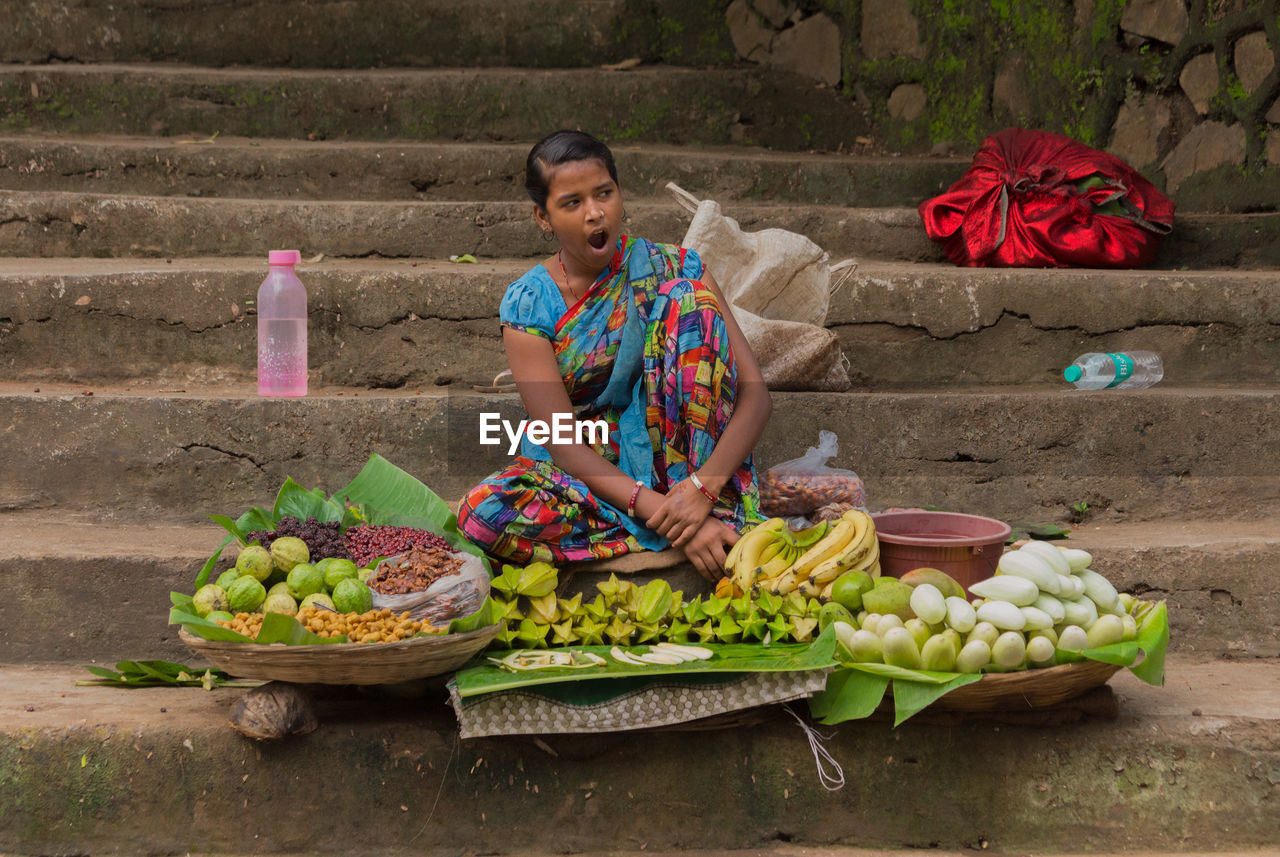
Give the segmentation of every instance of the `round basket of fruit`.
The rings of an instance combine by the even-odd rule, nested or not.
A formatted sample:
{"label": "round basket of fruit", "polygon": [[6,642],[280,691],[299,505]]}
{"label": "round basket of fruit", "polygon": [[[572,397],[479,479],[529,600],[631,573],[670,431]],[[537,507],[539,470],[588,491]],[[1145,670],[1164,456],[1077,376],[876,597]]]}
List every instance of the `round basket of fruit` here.
{"label": "round basket of fruit", "polygon": [[[180,639],[217,666],[239,677],[331,684],[394,683],[448,672],[471,659],[497,635],[500,625],[488,622],[489,567],[481,553],[463,538],[447,505],[421,483],[376,455],[351,484],[329,498],[287,479],[271,511],[256,507],[235,520],[212,515],[230,534],[197,575],[194,594],[172,593],[171,623],[181,625]],[[233,541],[240,547],[231,564],[221,555]]]}

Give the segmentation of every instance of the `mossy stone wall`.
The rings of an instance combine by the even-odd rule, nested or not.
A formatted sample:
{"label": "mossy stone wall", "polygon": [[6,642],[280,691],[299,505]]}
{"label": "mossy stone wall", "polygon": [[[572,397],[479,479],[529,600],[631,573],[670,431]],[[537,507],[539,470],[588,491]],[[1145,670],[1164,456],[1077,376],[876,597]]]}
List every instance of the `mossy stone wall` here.
{"label": "mossy stone wall", "polygon": [[[809,71],[820,86],[830,82],[863,107],[877,131],[863,148],[908,152],[967,153],[987,135],[1012,125],[1056,131],[1124,158],[1170,192],[1194,198],[1199,207],[1273,211],[1280,203],[1280,0],[1048,0],[1026,4],[1012,0],[734,0],[726,6],[726,21],[740,59],[807,72],[776,50],[789,31],[803,27],[838,34],[838,76],[825,80]],[[821,51],[820,40],[812,39],[805,55]]]}

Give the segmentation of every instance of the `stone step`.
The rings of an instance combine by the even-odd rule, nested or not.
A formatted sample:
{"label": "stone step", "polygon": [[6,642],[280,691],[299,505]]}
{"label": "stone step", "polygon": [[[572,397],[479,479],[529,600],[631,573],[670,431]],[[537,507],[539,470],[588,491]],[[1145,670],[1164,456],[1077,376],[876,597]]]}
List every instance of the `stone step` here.
{"label": "stone step", "polygon": [[0,133],[20,131],[79,134],[214,135],[303,139],[534,141],[560,127],[581,127],[611,141],[716,144],[740,143],[784,149],[850,149],[870,125],[853,100],[797,76],[756,68],[684,68],[656,65],[609,73],[594,69],[534,70],[521,68],[414,70],[281,70],[254,68],[216,69],[174,64],[95,65],[0,66],[0,98],[6,107]]}
{"label": "stone step", "polygon": [[[10,190],[86,192],[229,198],[430,201],[525,201],[523,176],[530,143],[310,141],[218,137],[211,144],[168,138],[88,137],[69,138],[19,135],[0,138],[0,186]],[[696,195],[721,200],[763,200],[826,205],[856,203],[861,207],[912,206],[948,187],[962,175],[969,161],[955,158],[889,157],[777,152],[757,148],[622,144],[612,146],[621,186],[628,197],[662,195],[665,184],[672,180]]]}
{"label": "stone step", "polygon": [[[437,257],[468,253],[490,258],[543,256],[548,249],[532,221],[530,202],[375,202],[212,199],[17,191],[0,196],[0,256],[255,256],[272,247],[300,247],[305,258],[320,252],[330,257]],[[928,239],[915,208],[875,208],[736,202],[723,206],[724,215],[736,219],[746,232],[778,227],[807,236],[838,259],[848,256],[901,261],[941,261],[941,247]],[[1154,265],[1159,268],[1268,268],[1280,263],[1280,214],[1193,214],[1183,216],[1161,246]],[[669,197],[628,201],[625,229],[660,240],[679,241],[687,231],[690,216]]]}
{"label": "stone step", "polygon": [[[167,621],[171,591],[190,592],[197,573],[226,534],[210,522],[181,524],[150,518],[110,522],[49,511],[0,514],[0,578],[7,594],[0,602],[0,662],[113,662],[121,658],[151,657],[185,662],[193,656]],[[1095,567],[1123,590],[1168,603],[1173,652],[1200,657],[1280,658],[1280,629],[1274,619],[1280,609],[1280,594],[1272,582],[1272,570],[1280,560],[1280,523],[1275,518],[1258,521],[1160,521],[1079,525],[1066,544],[1091,551]],[[633,573],[640,582],[660,575],[691,597],[709,586],[677,555],[643,553],[611,563],[599,571],[591,564],[564,567],[564,592],[584,591],[589,601],[596,593],[595,584],[613,573]],[[233,559],[236,551],[229,549],[219,571]],[[259,504],[270,505],[270,494],[254,498]],[[234,514],[242,510],[218,508]]]}
{"label": "stone step", "polygon": [[[1280,500],[1280,396],[1275,387],[1222,389],[1158,387],[1118,394],[1025,390],[825,394],[774,393],[774,413],[756,449],[756,466],[765,468],[801,455],[823,428],[837,432],[842,448],[830,465],[859,472],[876,507],[930,505],[1020,520],[1060,520],[1081,500],[1108,520],[1253,518]],[[525,414],[517,394],[488,395],[435,388],[398,391],[319,389],[303,399],[260,399],[251,386],[163,388],[32,386],[0,384],[0,509],[46,508],[132,519],[149,515],[192,522],[206,513],[235,512],[273,494],[286,477],[331,491],[346,483],[375,451],[395,462],[447,497],[457,497],[508,461],[506,440],[480,445],[481,413],[517,423]]]}
{"label": "stone step", "polygon": [[385,66],[512,66],[538,68],[594,66],[632,59],[703,64],[734,62],[723,12],[716,4],[692,4],[668,0],[476,0],[463,4],[441,0],[348,0],[326,3],[321,11],[305,1],[255,0],[231,4],[169,3],[158,5],[141,0],[110,3],[41,4],[5,3],[8,23],[0,37],[0,62],[39,63],[51,62],[86,63],[176,61],[213,66],[246,65],[325,68],[365,68]]}
{"label": "stone step", "polygon": [[[839,333],[856,386],[883,389],[950,388],[994,384],[1062,386],[1059,372],[1075,355],[1090,351],[1154,349],[1165,359],[1165,386],[1280,382],[1280,303],[1275,276],[1265,271],[1124,271],[955,268],[947,264],[863,261],[833,296],[827,324]],[[266,266],[261,258],[93,259],[0,259],[0,365],[11,380],[92,384],[140,381],[170,387],[214,381],[245,383],[255,380],[256,322],[251,309]],[[529,259],[506,259],[467,265],[436,260],[327,260],[299,266],[311,306],[310,352],[313,383],[376,387],[487,383],[506,366],[496,322],[502,290],[532,264]]]}
{"label": "stone step", "polygon": [[1114,721],[1097,716],[1049,728],[977,716],[943,719],[925,712],[896,728],[879,719],[824,729],[826,747],[845,772],[846,787],[827,793],[814,772],[808,736],[781,709],[760,725],[710,730],[477,739],[460,743],[439,682],[429,683],[414,700],[343,689],[317,691],[318,731],[277,743],[252,744],[226,726],[227,711],[244,690],[153,689],[125,691],[73,685],[85,673],[72,668],[8,667],[0,671],[8,703],[0,738],[0,755],[16,799],[0,820],[0,848],[13,853],[354,853],[441,853],[465,846],[491,854],[588,853],[689,853],[689,849],[767,849],[780,841],[800,849],[857,843],[860,848],[922,848],[1016,854],[1135,852],[1163,854],[1204,849],[1254,851],[1274,846],[1280,664],[1170,660],[1166,687],[1152,689],[1122,671],[1110,681],[1119,712]]}

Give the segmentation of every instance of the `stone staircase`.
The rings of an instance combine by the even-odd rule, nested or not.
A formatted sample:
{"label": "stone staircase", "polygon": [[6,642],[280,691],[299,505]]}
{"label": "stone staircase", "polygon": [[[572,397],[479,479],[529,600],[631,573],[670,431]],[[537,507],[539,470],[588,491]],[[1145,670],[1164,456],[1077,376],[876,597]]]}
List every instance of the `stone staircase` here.
{"label": "stone staircase", "polygon": [[[1276,588],[1268,584],[1280,557],[1280,285],[1280,215],[1184,211],[1151,271],[956,270],[923,235],[913,207],[963,173],[966,159],[849,154],[871,130],[852,100],[784,73],[731,63],[718,5],[645,0],[418,2],[129,3],[0,4],[16,24],[1,39],[0,132],[0,576],[0,672],[6,721],[0,732],[0,785],[16,798],[0,819],[0,853],[350,852],[413,853],[760,849],[776,845],[985,848],[1001,853],[1252,851],[1280,846]],[[502,462],[502,450],[475,444],[478,412],[520,413],[519,398],[472,393],[505,366],[495,317],[504,286],[543,254],[520,183],[527,146],[549,129],[580,124],[614,144],[632,230],[676,242],[688,220],[662,189],[668,180],[720,202],[745,228],[788,227],[861,264],[831,306],[856,384],[849,394],[781,393],[756,457],[764,467],[799,454],[824,427],[841,436],[840,465],[864,476],[874,507],[929,504],[1021,521],[1061,521],[1081,501],[1092,511],[1072,537],[1122,589],[1168,599],[1173,630],[1168,685],[1159,691],[1117,675],[1120,714],[1046,728],[982,718],[846,724],[832,741],[851,783],[833,796],[817,787],[804,737],[787,718],[748,730],[460,743],[437,685],[410,701],[340,690],[324,695],[321,732],[280,746],[250,746],[222,724],[236,691],[111,691],[73,686],[81,664],[147,657],[194,660],[166,622],[169,589],[185,589],[222,532],[204,517],[266,502],[285,477],[333,490],[377,451],[452,499]],[[260,400],[254,389],[254,299],[269,248],[299,247],[311,300],[312,395],[300,400]],[[1150,391],[1086,394],[1063,388],[1059,369],[1081,351],[1153,348],[1166,358],[1166,380]]]}

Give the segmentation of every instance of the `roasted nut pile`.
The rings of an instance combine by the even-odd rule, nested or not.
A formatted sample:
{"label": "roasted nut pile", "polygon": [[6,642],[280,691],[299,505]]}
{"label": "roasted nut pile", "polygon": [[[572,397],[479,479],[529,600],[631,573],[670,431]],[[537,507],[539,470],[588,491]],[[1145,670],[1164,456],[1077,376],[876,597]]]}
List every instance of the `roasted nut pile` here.
{"label": "roasted nut pile", "polygon": [[854,475],[836,474],[785,474],[771,476],[767,473],[761,477],[759,486],[761,511],[768,516],[804,515],[830,503],[847,503],[851,507],[865,507],[865,488],[861,479]]}
{"label": "roasted nut pile", "polygon": [[261,628],[264,616],[262,613],[249,613],[241,612],[236,614],[231,621],[221,621],[217,623],[221,625],[251,638],[256,638]]}
{"label": "roasted nut pile", "polygon": [[345,635],[350,643],[394,642],[410,638],[422,632],[432,633],[441,630],[424,621],[413,620],[408,611],[397,614],[386,608],[358,614],[352,613],[343,614],[308,606],[298,611],[297,618],[308,630],[322,637],[336,637]]}
{"label": "roasted nut pile", "polygon": [[372,590],[382,595],[401,595],[425,590],[439,578],[457,573],[462,564],[462,559],[452,550],[435,547],[413,547],[394,563],[385,561],[367,583]]}

